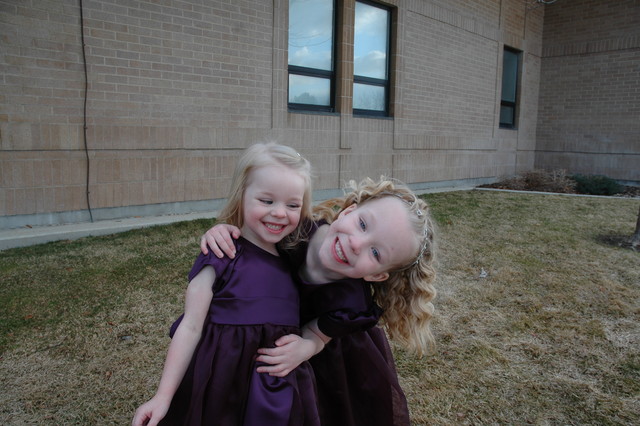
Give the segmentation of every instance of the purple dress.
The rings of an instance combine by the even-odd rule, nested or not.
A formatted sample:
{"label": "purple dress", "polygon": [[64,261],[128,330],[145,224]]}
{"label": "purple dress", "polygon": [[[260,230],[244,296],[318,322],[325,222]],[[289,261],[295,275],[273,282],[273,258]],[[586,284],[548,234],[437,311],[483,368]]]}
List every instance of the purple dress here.
{"label": "purple dress", "polygon": [[[387,338],[383,330],[376,325],[383,311],[373,302],[371,284],[361,279],[351,279],[323,284],[311,284],[300,279],[301,309],[301,319],[304,323],[318,317],[318,328],[332,339],[319,354],[310,359],[316,378],[321,424],[329,426],[405,426],[411,424],[406,398],[399,384],[393,357]],[[298,270],[305,260],[307,248],[305,244],[289,255],[293,270]]]}
{"label": "purple dress", "polygon": [[[191,281],[207,264],[215,268],[214,294],[199,342],[187,371],[173,399],[168,413],[160,424],[165,425],[220,425],[225,426],[252,425],[296,426],[301,425],[318,426],[319,422],[313,371],[308,363],[303,363],[283,379],[256,372],[257,348],[272,347],[277,339],[288,334],[299,334],[299,300],[298,291],[286,264],[282,259],[263,250],[241,237],[236,243],[237,254],[234,259],[219,259],[214,255],[199,255],[189,275]],[[171,328],[171,337],[181,321],[180,317]]]}

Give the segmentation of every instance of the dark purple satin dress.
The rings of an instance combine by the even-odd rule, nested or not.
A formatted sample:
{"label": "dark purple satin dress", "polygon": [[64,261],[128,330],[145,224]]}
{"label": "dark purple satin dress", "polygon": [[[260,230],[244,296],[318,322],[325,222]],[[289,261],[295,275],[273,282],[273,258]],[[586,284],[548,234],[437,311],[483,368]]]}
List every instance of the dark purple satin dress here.
{"label": "dark purple satin dress", "polygon": [[[301,318],[304,323],[318,317],[318,328],[332,339],[319,354],[310,359],[316,378],[321,421],[323,426],[405,426],[410,424],[409,411],[404,393],[400,386],[391,349],[384,331],[376,325],[383,311],[373,302],[371,284],[361,279],[346,279],[342,281],[323,284],[312,284],[300,280],[301,308]],[[293,269],[298,271],[305,259],[307,247],[306,243],[289,256]]]}
{"label": "dark purple satin dress", "polygon": [[[209,265],[215,268],[214,295],[198,346],[183,380],[173,399],[168,413],[161,425],[273,426],[319,426],[313,370],[305,362],[284,378],[273,377],[263,373],[257,373],[255,359],[259,347],[274,347],[275,340],[287,334],[299,334],[299,295],[287,265],[280,257],[274,256],[241,238],[236,243],[237,253],[234,259],[219,259],[213,255],[199,255],[189,275],[189,281],[205,266]],[[172,336],[182,318],[171,327]]]}

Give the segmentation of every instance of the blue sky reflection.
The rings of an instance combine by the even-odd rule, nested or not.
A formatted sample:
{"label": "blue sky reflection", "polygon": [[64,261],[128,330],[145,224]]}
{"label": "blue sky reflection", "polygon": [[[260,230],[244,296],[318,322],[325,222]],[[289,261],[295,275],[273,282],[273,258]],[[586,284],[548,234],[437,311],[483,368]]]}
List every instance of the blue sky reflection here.
{"label": "blue sky reflection", "polygon": [[333,35],[333,0],[289,0],[289,6],[288,61],[289,65],[294,65],[331,71],[332,67]]}
{"label": "blue sky reflection", "polygon": [[386,10],[356,1],[355,25],[354,46],[354,74],[361,76],[382,79],[387,79],[388,23],[388,18],[389,14]]}

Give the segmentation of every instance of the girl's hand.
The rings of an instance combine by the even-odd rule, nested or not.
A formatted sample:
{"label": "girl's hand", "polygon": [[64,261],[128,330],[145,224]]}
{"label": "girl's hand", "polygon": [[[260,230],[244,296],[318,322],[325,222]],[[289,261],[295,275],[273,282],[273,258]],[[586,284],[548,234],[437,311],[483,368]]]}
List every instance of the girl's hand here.
{"label": "girl's hand", "polygon": [[270,365],[267,366],[261,366],[257,368],[257,372],[262,373],[269,373],[269,375],[279,377],[284,377],[299,365],[313,356],[316,352],[316,347],[315,343],[300,336],[294,334],[290,334],[282,337],[275,342],[277,348],[264,348],[258,349],[259,355],[256,360]]}
{"label": "girl's hand", "polygon": [[165,416],[169,408],[170,402],[160,398],[156,395],[151,400],[139,407],[136,411],[132,422],[132,426],[156,426]]}
{"label": "girl's hand", "polygon": [[227,224],[217,224],[206,232],[201,238],[200,247],[203,254],[208,254],[208,249],[210,248],[214,255],[221,259],[225,255],[232,259],[235,257],[235,246],[232,239],[238,239],[241,234],[240,229],[235,226]]}

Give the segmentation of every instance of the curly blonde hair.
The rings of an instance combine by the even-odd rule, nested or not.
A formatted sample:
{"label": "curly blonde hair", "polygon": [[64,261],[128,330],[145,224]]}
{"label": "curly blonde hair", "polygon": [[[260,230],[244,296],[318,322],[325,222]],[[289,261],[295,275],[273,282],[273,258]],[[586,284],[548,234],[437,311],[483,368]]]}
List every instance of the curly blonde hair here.
{"label": "curly blonde hair", "polygon": [[243,198],[252,171],[258,168],[273,165],[279,165],[284,166],[298,173],[304,179],[305,187],[299,224],[293,232],[285,237],[278,245],[285,249],[290,248],[305,240],[308,232],[304,225],[312,218],[311,201],[312,197],[311,176],[311,166],[309,162],[291,147],[271,142],[266,143],[257,143],[247,148],[239,159],[235,169],[227,202],[217,218],[218,222],[230,224],[241,228],[244,222],[243,213]]}
{"label": "curly blonde hair", "polygon": [[389,277],[385,282],[374,285],[373,295],[375,302],[384,310],[381,323],[391,338],[421,356],[433,350],[434,340],[430,325],[434,310],[432,302],[437,293],[433,284],[436,274],[434,266],[434,228],[427,203],[418,197],[403,182],[382,177],[377,181],[367,178],[358,183],[350,181],[351,191],[343,197],[328,200],[314,207],[314,219],[324,220],[330,223],[335,220],[340,212],[353,204],[363,205],[373,200],[391,196],[401,199],[408,210],[410,221],[419,242],[419,251],[401,267],[388,271]]}

